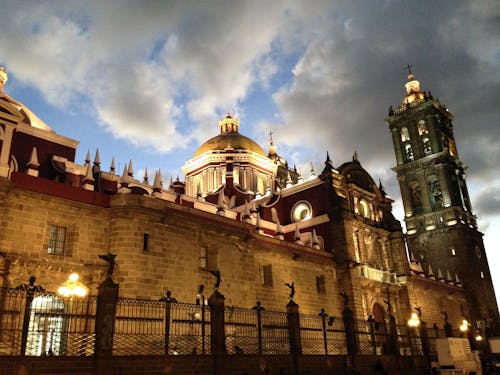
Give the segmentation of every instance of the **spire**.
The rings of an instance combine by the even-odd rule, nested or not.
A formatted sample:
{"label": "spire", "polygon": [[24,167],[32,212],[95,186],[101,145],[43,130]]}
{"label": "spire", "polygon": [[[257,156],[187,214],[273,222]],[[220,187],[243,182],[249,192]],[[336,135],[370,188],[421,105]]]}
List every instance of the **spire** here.
{"label": "spire", "polygon": [[90,190],[90,191],[94,190],[94,179],[92,173],[92,168],[89,162],[86,165],[86,172],[82,182],[83,182],[82,187],[86,190]]}
{"label": "spire", "polygon": [[112,160],[110,166],[110,172],[111,174],[115,174],[115,159],[113,155]]}
{"label": "spire", "polygon": [[148,176],[147,167],[144,172],[143,181],[144,184],[149,184],[149,180]]}
{"label": "spire", "polygon": [[358,157],[358,153],[356,149],[353,154],[352,160],[354,161],[352,162],[356,162],[359,163]]}
{"label": "spire", "polygon": [[100,166],[100,159],[99,150],[97,147],[94,159],[94,165],[96,166]]}
{"label": "spire", "polygon": [[300,184],[304,182],[304,180],[300,172],[300,171],[299,169],[297,179],[297,183]]}
{"label": "spire", "polygon": [[243,221],[251,221],[251,214],[250,209],[248,204],[248,200],[245,200],[243,213],[242,218]]}
{"label": "spire", "polygon": [[219,192],[218,198],[217,209],[217,215],[224,216],[225,216],[224,205],[224,192],[222,188]]}
{"label": "spire", "polygon": [[201,200],[202,196],[201,191],[201,184],[198,182],[196,189],[196,198],[199,200]]}
{"label": "spire", "polygon": [[311,243],[311,247],[315,248],[316,249],[320,249],[319,242],[317,236],[316,231],[314,228],[312,232]]}
{"label": "spire", "polygon": [[448,269],[446,272],[446,281],[448,284],[452,284],[454,283],[449,271]]}
{"label": "spire", "polygon": [[437,280],[444,283],[445,281],[443,274],[440,268],[438,269]]}
{"label": "spire", "polygon": [[462,283],[460,279],[459,278],[457,273],[455,273],[455,285],[458,286],[462,286]]}
{"label": "spire", "polygon": [[162,183],[163,183],[162,179],[161,170],[158,170],[155,174],[155,176],[153,184],[153,191],[156,192],[160,192],[162,189]]}
{"label": "spire", "polygon": [[310,175],[310,179],[314,179],[316,176],[316,175],[313,164],[311,161],[310,166],[311,164]]}
{"label": "spire", "polygon": [[27,164],[28,169],[27,169],[26,173],[31,176],[37,177],[39,173],[38,169],[40,165],[38,161],[37,148],[33,147],[30,157],[30,158]]}
{"label": "spire", "polygon": [[301,241],[300,232],[298,227],[298,223],[296,223],[295,227],[294,238],[294,242],[298,244],[302,244],[303,242]]}
{"label": "spire", "polygon": [[85,161],[85,165],[90,164],[91,160],[90,154],[90,150],[89,149],[86,155]]}
{"label": "spire", "polygon": [[255,228],[258,233],[261,234],[263,233],[261,226],[260,217],[260,215],[257,211],[256,224],[256,228]]}
{"label": "spire", "polygon": [[127,172],[128,176],[133,177],[133,169],[132,160],[130,159],[128,166]]}
{"label": "spire", "polygon": [[292,186],[293,184],[293,182],[291,178],[290,171],[288,171],[287,174],[286,186],[287,188]]}
{"label": "spire", "polygon": [[3,92],[3,88],[8,79],[8,75],[4,67],[2,66],[0,66],[0,93]]}
{"label": "spire", "polygon": [[429,263],[428,273],[428,277],[431,279],[436,280],[436,279],[430,264]]}

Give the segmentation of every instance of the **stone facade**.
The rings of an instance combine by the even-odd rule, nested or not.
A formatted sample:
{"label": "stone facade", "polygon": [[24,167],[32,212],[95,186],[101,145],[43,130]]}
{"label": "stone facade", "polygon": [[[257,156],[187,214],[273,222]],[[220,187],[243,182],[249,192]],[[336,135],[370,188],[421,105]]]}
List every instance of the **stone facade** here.
{"label": "stone facade", "polygon": [[[354,311],[356,320],[365,321],[372,316],[376,322],[387,322],[392,315],[399,326],[405,325],[415,307],[421,307],[422,319],[431,325],[443,326],[443,310],[455,329],[463,318],[485,319],[472,313],[479,289],[484,288],[484,296],[494,296],[490,282],[465,290],[458,276],[447,277],[448,263],[442,279],[429,273],[425,261],[430,255],[408,232],[409,251],[421,257],[409,261],[401,225],[392,215],[392,201],[362,166],[356,155],[348,162],[335,169],[327,155],[323,172],[303,178],[275,153],[265,161],[266,176],[279,170],[280,177],[252,192],[240,179],[240,163],[259,171],[258,159],[266,157],[262,150],[237,133],[236,121],[229,116],[220,124],[231,127],[231,139],[239,139],[241,148],[248,143],[252,149],[238,151],[219,142],[216,150],[202,144],[195,158],[186,164],[189,168],[188,190],[184,182],[177,180],[167,185],[158,170],[152,183],[134,178],[131,162],[121,176],[116,174],[113,161],[109,172],[102,171],[98,152],[92,162],[89,155],[82,166],[74,161],[77,141],[58,135],[32,117],[23,116],[11,103],[13,99],[2,93],[0,104],[1,173],[0,180],[0,271],[3,287],[13,287],[25,283],[31,275],[48,290],[57,290],[71,272],[76,272],[94,295],[106,274],[106,266],[98,255],[117,254],[113,278],[120,287],[120,297],[159,299],[168,289],[178,301],[195,302],[200,284],[204,285],[206,296],[210,295],[216,280],[210,272],[219,271],[226,306],[253,307],[258,300],[268,310],[282,311],[289,300],[289,284],[294,283],[295,291],[294,301],[299,305],[301,314],[317,314],[322,308],[331,316],[340,317],[345,306]],[[215,156],[220,157],[219,166],[224,172],[197,188],[199,182]],[[438,242],[440,251],[459,241],[450,230]],[[456,257],[465,265],[471,257],[457,244]],[[407,175],[397,170],[405,197]],[[489,276],[486,262],[482,264],[486,281]],[[499,313],[490,303],[491,317]],[[463,266],[459,277],[468,277]],[[236,154],[242,158],[236,166],[234,158]],[[398,161],[404,156],[397,151]],[[485,262],[484,249],[479,248]],[[274,168],[276,159],[281,163]]]}

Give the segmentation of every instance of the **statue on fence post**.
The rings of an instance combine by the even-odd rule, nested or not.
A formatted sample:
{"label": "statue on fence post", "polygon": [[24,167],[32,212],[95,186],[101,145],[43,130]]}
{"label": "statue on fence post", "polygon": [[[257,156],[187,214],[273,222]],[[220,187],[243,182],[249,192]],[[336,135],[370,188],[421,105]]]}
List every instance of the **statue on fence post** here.
{"label": "statue on fence post", "polygon": [[114,271],[114,268],[116,264],[115,257],[116,259],[117,254],[113,254],[109,252],[106,254],[102,255],[98,255],[99,257],[100,258],[104,260],[108,263],[107,275],[106,279],[111,279]]}

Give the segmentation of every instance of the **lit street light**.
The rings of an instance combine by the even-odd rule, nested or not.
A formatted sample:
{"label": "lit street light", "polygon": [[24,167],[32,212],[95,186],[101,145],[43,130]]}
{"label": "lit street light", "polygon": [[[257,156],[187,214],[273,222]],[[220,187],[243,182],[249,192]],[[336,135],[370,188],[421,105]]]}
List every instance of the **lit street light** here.
{"label": "lit street light", "polygon": [[72,273],[69,277],[67,281],[66,281],[60,286],[58,290],[58,294],[64,297],[85,297],[88,293],[88,288],[82,283],[78,281],[79,277],[78,273]]}

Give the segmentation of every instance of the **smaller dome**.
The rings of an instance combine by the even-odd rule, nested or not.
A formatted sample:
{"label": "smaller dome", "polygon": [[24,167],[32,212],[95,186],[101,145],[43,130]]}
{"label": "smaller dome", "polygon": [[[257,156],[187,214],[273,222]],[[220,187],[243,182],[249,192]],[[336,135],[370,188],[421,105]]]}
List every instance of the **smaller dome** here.
{"label": "smaller dome", "polygon": [[370,175],[361,165],[356,159],[355,161],[345,163],[340,166],[339,171],[345,178],[346,183],[352,183],[370,192],[375,192],[376,185],[373,179]]}
{"label": "smaller dome", "polygon": [[208,140],[201,145],[194,154],[193,158],[197,157],[204,153],[208,151],[215,150],[221,151],[225,149],[229,146],[236,150],[245,150],[254,152],[262,156],[266,156],[264,151],[256,142],[251,139],[236,132],[220,134]]}
{"label": "smaller dome", "polygon": [[266,156],[264,150],[256,142],[245,136],[238,133],[239,121],[228,113],[219,123],[221,133],[203,143],[194,154],[193,159],[208,151],[214,150],[215,151],[221,151],[225,149],[229,146],[236,150],[244,150],[254,152],[262,156]]}

